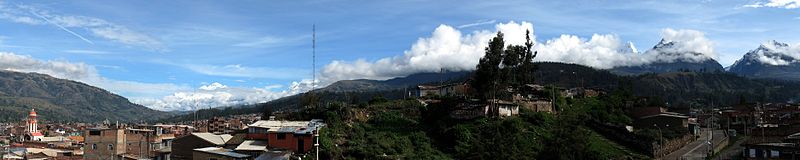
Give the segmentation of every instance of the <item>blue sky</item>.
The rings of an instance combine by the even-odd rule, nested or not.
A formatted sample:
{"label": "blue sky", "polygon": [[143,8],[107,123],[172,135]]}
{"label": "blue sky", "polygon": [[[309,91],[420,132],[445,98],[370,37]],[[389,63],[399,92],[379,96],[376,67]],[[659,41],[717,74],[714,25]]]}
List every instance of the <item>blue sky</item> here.
{"label": "blue sky", "polygon": [[[763,42],[771,39],[792,44],[800,42],[800,14],[797,1],[775,2],[754,0],[740,1],[459,1],[348,1],[329,0],[297,2],[293,1],[79,1],[0,1],[0,51],[5,53],[2,66],[11,70],[47,73],[58,77],[82,81],[115,92],[147,106],[164,110],[182,110],[194,108],[260,102],[296,93],[307,87],[311,73],[311,27],[317,25],[317,73],[325,79],[320,82],[358,78],[384,78],[404,75],[410,72],[382,72],[358,73],[358,66],[405,64],[404,55],[414,54],[414,46],[443,45],[435,42],[437,33],[458,33],[459,37],[477,36],[501,30],[497,25],[513,23],[527,29],[526,22],[532,26],[537,42],[544,43],[569,35],[588,42],[596,34],[609,36],[623,43],[631,42],[640,50],[649,49],[665,36],[665,29],[699,32],[701,37],[709,41],[717,60],[724,66],[730,65],[748,51],[756,48]],[[337,69],[332,63],[345,64]],[[350,70],[347,75],[338,73],[343,70]],[[425,63],[438,63],[436,59]],[[413,71],[433,70],[428,68]]]}

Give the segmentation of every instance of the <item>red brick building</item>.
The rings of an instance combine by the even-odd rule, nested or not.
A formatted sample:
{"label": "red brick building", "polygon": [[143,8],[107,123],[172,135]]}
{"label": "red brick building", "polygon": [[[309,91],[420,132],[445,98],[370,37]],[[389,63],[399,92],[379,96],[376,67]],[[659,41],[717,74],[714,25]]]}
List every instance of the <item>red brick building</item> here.
{"label": "red brick building", "polygon": [[296,153],[305,153],[313,149],[314,145],[316,142],[315,135],[324,124],[321,120],[316,119],[309,121],[288,121],[266,120],[258,121],[248,126],[248,133],[245,139],[267,141],[268,147],[270,148],[285,149],[290,150]]}

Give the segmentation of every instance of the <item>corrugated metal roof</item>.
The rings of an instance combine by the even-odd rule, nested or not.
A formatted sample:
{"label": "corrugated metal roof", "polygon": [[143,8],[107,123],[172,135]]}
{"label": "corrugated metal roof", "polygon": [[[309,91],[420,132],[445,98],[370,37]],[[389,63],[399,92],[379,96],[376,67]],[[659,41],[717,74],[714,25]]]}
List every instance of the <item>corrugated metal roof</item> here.
{"label": "corrugated metal roof", "polygon": [[646,116],[639,118],[642,119],[643,119],[655,117],[667,117],[680,118],[687,119],[688,121],[688,117],[686,116],[671,114],[657,114],[655,115]]}
{"label": "corrugated metal roof", "polygon": [[245,140],[247,141],[244,141],[238,146],[233,150],[255,151],[264,151],[268,150],[266,148],[268,145],[267,141]]}
{"label": "corrugated metal roof", "polygon": [[232,150],[226,149],[219,147],[205,147],[207,148],[202,148],[194,149],[194,151],[200,151],[202,152],[225,156],[237,158],[247,158],[251,156],[249,155],[248,155],[232,152]]}
{"label": "corrugated metal roof", "polygon": [[320,119],[314,119],[310,121],[285,121],[265,120],[261,120],[254,123],[247,127],[265,128],[269,132],[295,133],[296,134],[309,134],[316,130],[324,125]]}
{"label": "corrugated metal roof", "polygon": [[232,136],[228,134],[218,135],[217,135],[210,133],[192,133],[192,135],[194,135],[198,137],[216,145],[224,145],[225,143],[226,142],[232,138]]}

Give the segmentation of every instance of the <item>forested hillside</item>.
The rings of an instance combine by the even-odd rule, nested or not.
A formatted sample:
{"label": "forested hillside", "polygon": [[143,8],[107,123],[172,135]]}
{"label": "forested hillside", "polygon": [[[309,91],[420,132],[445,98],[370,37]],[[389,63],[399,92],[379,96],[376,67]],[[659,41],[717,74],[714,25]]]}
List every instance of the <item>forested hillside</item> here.
{"label": "forested hillside", "polygon": [[25,73],[6,71],[0,71],[0,122],[17,122],[21,119],[26,117],[31,109],[35,107],[40,119],[48,121],[69,122],[99,122],[104,120],[128,122],[137,121],[148,121],[168,117],[169,113],[153,110],[140,105],[131,103],[125,98],[102,89],[82,83],[73,81],[55,78],[47,75],[34,73]]}

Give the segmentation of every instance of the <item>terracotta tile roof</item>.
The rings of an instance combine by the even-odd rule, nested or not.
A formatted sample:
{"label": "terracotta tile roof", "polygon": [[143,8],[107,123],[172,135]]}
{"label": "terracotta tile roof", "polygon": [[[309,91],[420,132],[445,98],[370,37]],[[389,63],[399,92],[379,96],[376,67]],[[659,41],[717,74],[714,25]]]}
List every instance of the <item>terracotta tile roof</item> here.
{"label": "terracotta tile roof", "polygon": [[84,142],[85,138],[84,140],[84,137],[80,136],[69,136],[68,138],[72,140],[80,142]]}

